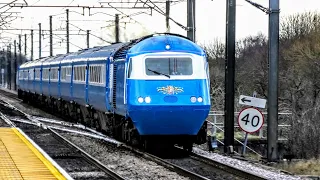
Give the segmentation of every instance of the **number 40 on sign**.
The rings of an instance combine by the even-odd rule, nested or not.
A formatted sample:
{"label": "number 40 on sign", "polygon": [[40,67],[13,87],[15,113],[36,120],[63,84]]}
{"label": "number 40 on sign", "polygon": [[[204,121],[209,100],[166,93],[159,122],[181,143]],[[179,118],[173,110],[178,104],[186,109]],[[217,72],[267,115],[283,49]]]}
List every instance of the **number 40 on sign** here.
{"label": "number 40 on sign", "polygon": [[261,128],[264,123],[264,118],[262,114],[258,109],[254,108],[246,108],[241,111],[238,117],[238,123],[241,129],[246,132],[249,133],[253,133],[257,131]]}

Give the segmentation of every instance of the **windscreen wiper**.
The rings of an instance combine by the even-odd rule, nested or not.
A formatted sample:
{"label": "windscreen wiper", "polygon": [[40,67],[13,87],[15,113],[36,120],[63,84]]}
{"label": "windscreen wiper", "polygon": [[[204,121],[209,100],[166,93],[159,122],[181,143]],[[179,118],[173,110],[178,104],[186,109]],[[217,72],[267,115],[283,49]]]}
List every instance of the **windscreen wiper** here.
{"label": "windscreen wiper", "polygon": [[156,71],[152,70],[148,68],[148,70],[154,73],[159,75],[163,75],[169,78],[170,78],[170,75],[166,74]]}

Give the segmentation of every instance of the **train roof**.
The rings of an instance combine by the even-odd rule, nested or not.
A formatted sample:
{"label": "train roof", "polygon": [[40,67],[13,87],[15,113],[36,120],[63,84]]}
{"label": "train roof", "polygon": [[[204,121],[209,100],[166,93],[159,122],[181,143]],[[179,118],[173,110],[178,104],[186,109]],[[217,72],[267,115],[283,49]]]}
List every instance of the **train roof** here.
{"label": "train roof", "polygon": [[127,54],[133,55],[137,55],[145,53],[158,52],[162,52],[168,50],[178,52],[188,52],[196,54],[203,55],[204,53],[203,49],[193,42],[186,37],[178,34],[166,33],[156,33],[158,34],[153,34],[136,39],[130,41],[125,43],[117,43],[105,46],[101,46],[79,50],[79,51],[66,54],[58,55],[51,57],[46,57],[32,61],[29,61],[21,65],[20,68],[26,68],[34,66],[48,65],[50,64],[69,63],[77,61],[84,61],[107,60],[107,58],[112,57],[114,59],[125,58]]}
{"label": "train roof", "polygon": [[172,34],[155,34],[145,39],[134,46],[128,51],[128,53],[133,55],[145,53],[160,52],[166,51],[168,50],[176,52],[187,52],[200,55],[203,55],[204,53],[203,49],[199,46],[185,37],[183,36]]}

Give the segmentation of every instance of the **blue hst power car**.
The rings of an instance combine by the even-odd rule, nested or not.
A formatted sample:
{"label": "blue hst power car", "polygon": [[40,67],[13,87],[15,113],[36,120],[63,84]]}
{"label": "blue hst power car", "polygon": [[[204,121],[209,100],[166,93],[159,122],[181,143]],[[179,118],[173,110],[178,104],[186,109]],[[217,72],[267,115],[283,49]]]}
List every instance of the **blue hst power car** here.
{"label": "blue hst power car", "polygon": [[201,144],[206,142],[206,121],[210,108],[209,67],[204,50],[184,36],[168,33],[150,35],[124,43],[120,43],[81,50],[77,52],[43,58],[33,61],[26,62],[19,67],[18,86],[18,96],[26,101],[47,109],[56,114],[67,117],[76,122],[80,122],[98,129],[121,140],[128,142],[140,142],[145,145],[156,140],[160,140],[169,144],[179,144],[191,148],[193,143]]}

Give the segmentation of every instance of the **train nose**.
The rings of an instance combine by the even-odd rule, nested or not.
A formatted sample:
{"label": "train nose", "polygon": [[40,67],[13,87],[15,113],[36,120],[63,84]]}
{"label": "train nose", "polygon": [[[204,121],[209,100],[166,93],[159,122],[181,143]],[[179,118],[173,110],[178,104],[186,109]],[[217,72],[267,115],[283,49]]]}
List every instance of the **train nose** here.
{"label": "train nose", "polygon": [[131,108],[130,115],[131,118],[140,135],[151,135],[155,134],[170,135],[196,135],[207,117],[209,112],[210,106],[204,105],[199,106],[191,105],[188,106],[184,105],[173,106],[167,105],[163,105],[161,106],[136,106],[135,108]]}

